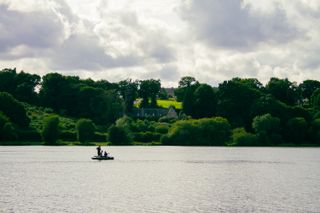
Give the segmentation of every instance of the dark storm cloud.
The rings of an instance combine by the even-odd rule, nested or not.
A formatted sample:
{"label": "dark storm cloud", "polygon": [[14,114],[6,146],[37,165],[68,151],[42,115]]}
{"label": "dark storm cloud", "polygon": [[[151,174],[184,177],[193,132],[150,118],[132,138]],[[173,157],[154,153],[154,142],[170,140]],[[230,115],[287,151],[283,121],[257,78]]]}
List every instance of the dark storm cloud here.
{"label": "dark storm cloud", "polygon": [[195,0],[191,1],[188,1],[182,6],[181,11],[182,17],[190,23],[198,38],[212,45],[224,48],[237,49],[244,49],[253,47],[259,43],[266,42],[273,42],[277,43],[286,42],[296,36],[298,32],[297,29],[288,22],[285,12],[279,7],[269,14],[264,14],[253,11],[250,5],[243,5],[243,1],[239,0]]}
{"label": "dark storm cloud", "polygon": [[[12,11],[8,9],[8,6],[0,4],[0,51],[3,53],[8,51],[11,49],[21,45],[31,48],[40,49],[46,48],[50,48],[58,44],[63,36],[64,32],[62,24],[58,18],[55,14],[49,11],[43,12],[39,11],[35,12],[30,12]],[[10,54],[6,56],[10,59]]]}

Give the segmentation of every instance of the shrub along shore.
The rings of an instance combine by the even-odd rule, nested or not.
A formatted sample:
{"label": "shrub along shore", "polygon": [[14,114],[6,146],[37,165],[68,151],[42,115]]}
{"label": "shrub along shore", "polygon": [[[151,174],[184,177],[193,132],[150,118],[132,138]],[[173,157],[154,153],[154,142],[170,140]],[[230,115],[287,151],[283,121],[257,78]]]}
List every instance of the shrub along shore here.
{"label": "shrub along shore", "polygon": [[134,81],[129,79],[115,83],[111,83],[106,80],[94,81],[90,79],[81,79],[76,76],[66,76],[56,73],[50,73],[42,77],[13,69],[5,69],[0,72],[0,145],[81,145],[85,146],[108,145],[139,145],[194,146],[277,146],[316,147],[320,145],[320,82],[315,80],[306,80],[299,84],[285,79],[272,78],[265,86],[256,79],[250,78],[235,78],[221,83],[216,87],[198,82],[195,78],[188,76],[181,78],[176,89],[171,89],[162,88],[160,80],[151,79]]}

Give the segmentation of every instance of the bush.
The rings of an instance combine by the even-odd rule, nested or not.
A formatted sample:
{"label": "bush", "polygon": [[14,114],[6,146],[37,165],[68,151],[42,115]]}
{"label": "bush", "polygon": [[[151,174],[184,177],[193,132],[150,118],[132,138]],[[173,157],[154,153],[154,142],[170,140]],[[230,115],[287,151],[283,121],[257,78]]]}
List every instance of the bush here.
{"label": "bush", "polygon": [[92,140],[96,142],[104,142],[108,139],[107,138],[106,134],[97,132],[95,132],[93,136],[93,139]]}
{"label": "bush", "polygon": [[13,124],[9,122],[8,122],[3,126],[2,131],[2,136],[3,140],[10,141],[16,141],[18,137],[17,134],[16,130]]}
{"label": "bush", "polygon": [[312,122],[311,129],[311,135],[312,141],[315,145],[316,144],[320,145],[320,118],[317,119],[316,119]]}
{"label": "bush", "polygon": [[74,131],[66,130],[68,131],[61,131],[60,135],[60,139],[64,141],[77,141],[77,133]]}
{"label": "bush", "polygon": [[159,141],[160,139],[161,134],[152,132],[136,132],[138,133],[133,133],[134,139],[134,141],[142,142],[146,142]]}
{"label": "bush", "polygon": [[238,146],[254,146],[258,145],[258,139],[256,135],[246,132],[244,128],[237,128],[232,131],[232,144],[229,145]]}
{"label": "bush", "polygon": [[253,128],[257,134],[259,141],[260,145],[267,146],[279,144],[283,141],[282,140],[280,133],[280,119],[276,117],[274,117],[269,114],[263,114],[265,115],[255,117],[252,124]]}
{"label": "bush", "polygon": [[177,121],[177,118],[168,117],[166,116],[162,116],[164,117],[160,117],[158,121],[161,122],[169,123],[173,123]]}
{"label": "bush", "polygon": [[157,133],[164,134],[168,133],[169,127],[169,125],[165,123],[160,123],[162,124],[158,124],[155,128],[155,130]]}
{"label": "bush", "polygon": [[76,125],[77,135],[77,139],[82,143],[86,143],[93,139],[94,134],[95,130],[95,126],[93,122],[89,119],[79,119]]}
{"label": "bush", "polygon": [[161,137],[161,142],[165,145],[185,145],[189,146],[193,145],[198,146],[218,146],[225,145],[230,139],[231,132],[231,128],[229,123],[226,119],[219,117],[213,118],[207,118],[196,120],[189,120],[179,121],[173,124],[169,130],[167,135]]}
{"label": "bush", "polygon": [[29,129],[25,130],[18,130],[17,132],[18,136],[18,140],[21,141],[31,141],[38,142],[42,141],[42,138],[41,133],[34,129]]}
{"label": "bush", "polygon": [[109,128],[108,135],[108,140],[114,145],[130,145],[132,142],[132,138],[129,132],[126,128],[120,127],[118,127],[114,125],[113,125]]}
{"label": "bush", "polygon": [[57,141],[59,137],[59,117],[57,116],[51,116],[47,118],[46,118],[42,133],[42,137],[46,144],[49,145],[56,145]]}
{"label": "bush", "polygon": [[27,116],[27,114],[23,104],[16,100],[11,94],[4,92],[0,92],[0,111],[1,111],[7,116],[10,118],[11,122],[15,123],[22,127],[28,127],[30,122],[30,120]]}
{"label": "bush", "polygon": [[308,124],[304,118],[300,117],[295,117],[297,118],[292,118],[287,122],[285,130],[285,134],[287,142],[297,144],[301,144],[306,143],[306,140],[308,128]]}

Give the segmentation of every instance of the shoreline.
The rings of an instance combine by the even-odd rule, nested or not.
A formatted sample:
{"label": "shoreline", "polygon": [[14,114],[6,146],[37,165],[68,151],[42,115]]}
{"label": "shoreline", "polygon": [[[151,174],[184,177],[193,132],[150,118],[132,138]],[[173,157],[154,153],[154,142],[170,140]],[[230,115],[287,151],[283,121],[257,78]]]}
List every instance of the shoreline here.
{"label": "shoreline", "polygon": [[[71,142],[64,141],[54,145],[50,145],[46,144],[43,142],[25,141],[21,142],[16,141],[10,142],[12,141],[8,141],[6,142],[0,142],[0,146],[54,146],[52,147],[59,146],[167,146],[169,145],[164,145],[159,142],[152,142],[148,143],[140,142],[134,142],[133,144],[129,145],[113,145],[109,142],[91,142],[87,144],[81,144],[79,141]],[[274,146],[184,146],[187,147],[267,147],[265,148],[272,147],[281,147],[286,148],[284,147],[293,148],[319,148],[320,146],[320,145],[314,144],[299,144],[301,145],[292,144],[286,143],[288,144],[281,144]],[[173,145],[176,146],[183,146],[181,145]]]}

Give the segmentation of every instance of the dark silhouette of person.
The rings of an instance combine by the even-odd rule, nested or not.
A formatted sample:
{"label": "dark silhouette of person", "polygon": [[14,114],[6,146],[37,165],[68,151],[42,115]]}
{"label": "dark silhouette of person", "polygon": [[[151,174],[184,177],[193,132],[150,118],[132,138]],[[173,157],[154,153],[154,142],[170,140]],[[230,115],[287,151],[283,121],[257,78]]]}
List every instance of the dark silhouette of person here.
{"label": "dark silhouette of person", "polygon": [[101,150],[101,146],[99,146],[95,149],[97,149],[97,155],[100,156],[102,155]]}
{"label": "dark silhouette of person", "polygon": [[108,154],[106,150],[105,149],[104,156],[104,157],[108,157]]}

